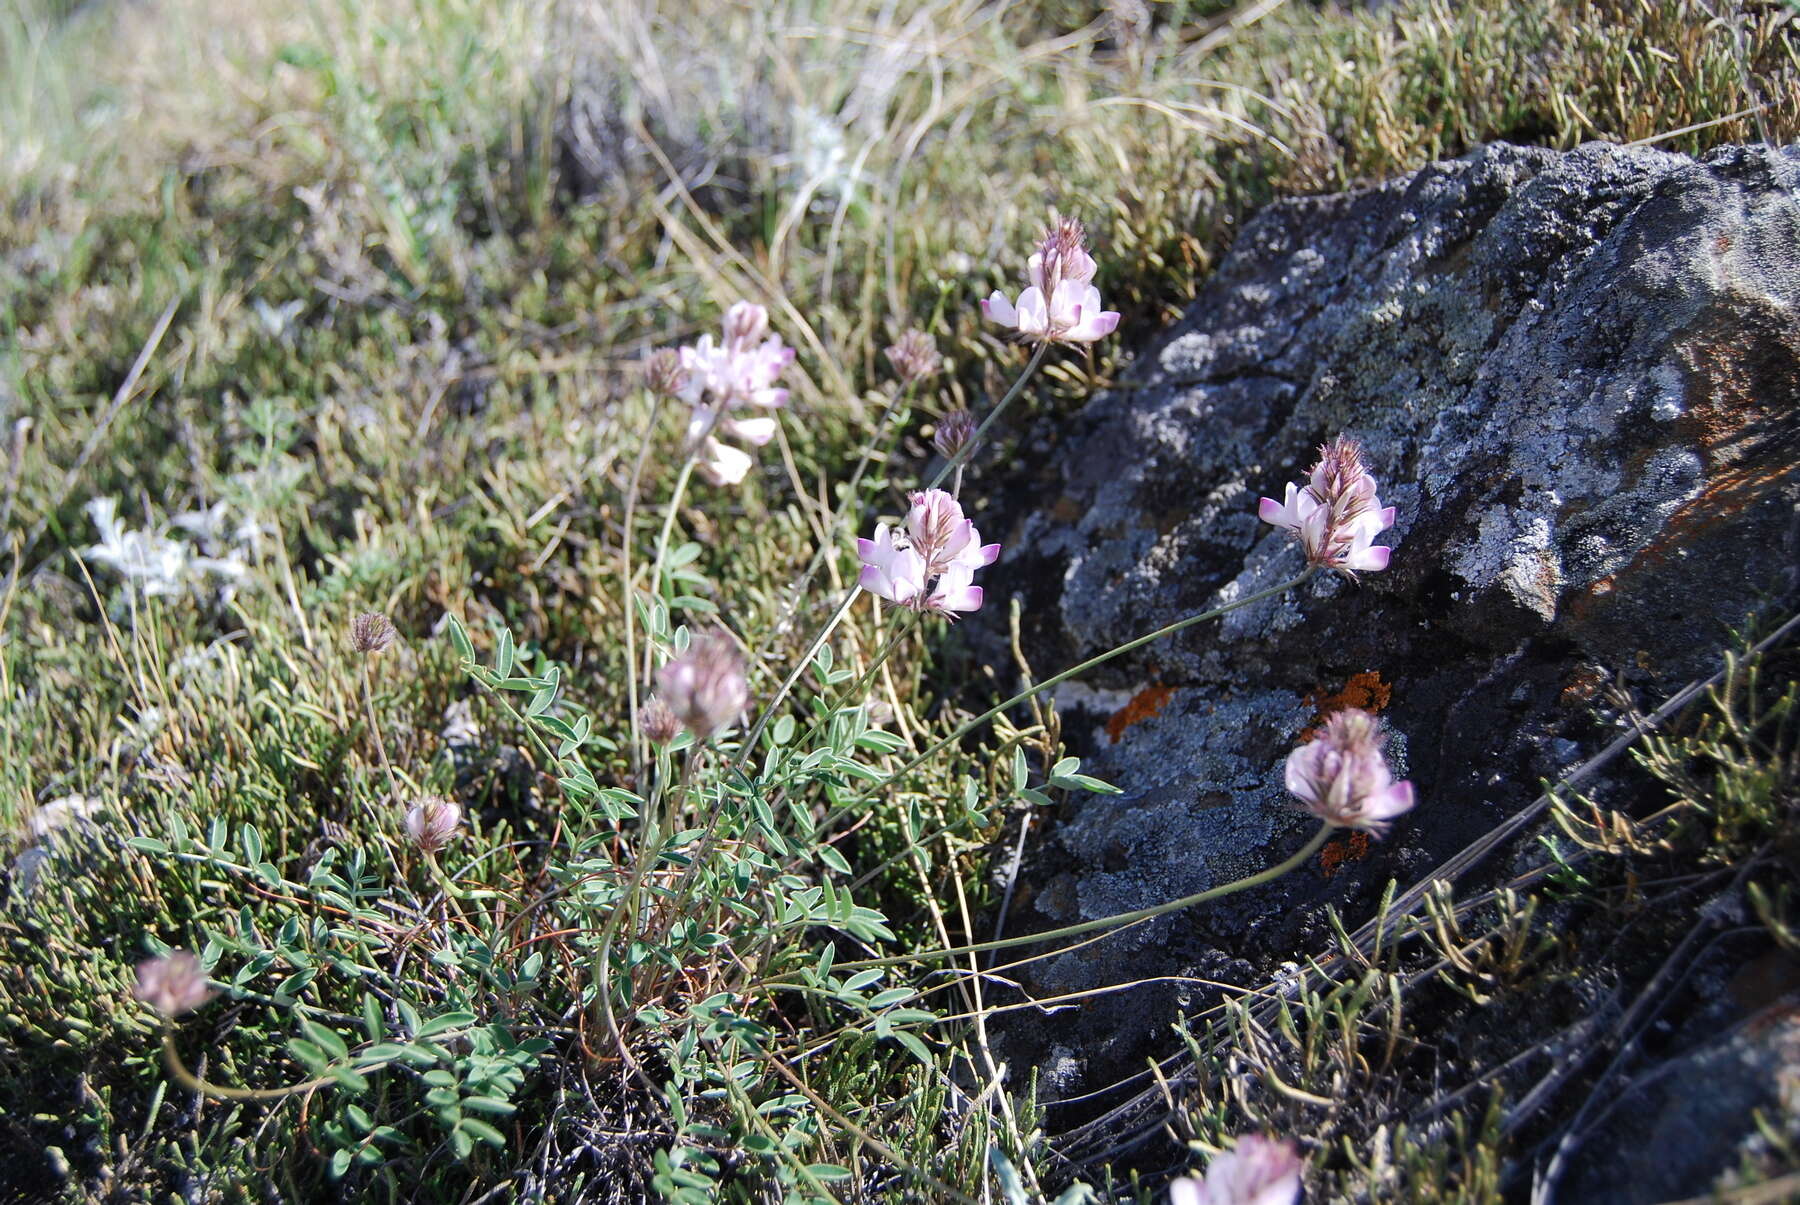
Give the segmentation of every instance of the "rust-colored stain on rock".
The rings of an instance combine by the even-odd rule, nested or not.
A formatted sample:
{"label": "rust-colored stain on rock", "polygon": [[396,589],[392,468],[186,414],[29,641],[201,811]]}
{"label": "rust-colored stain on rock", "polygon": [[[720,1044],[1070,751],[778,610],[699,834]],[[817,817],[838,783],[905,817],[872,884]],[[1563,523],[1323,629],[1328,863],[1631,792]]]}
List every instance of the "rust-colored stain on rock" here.
{"label": "rust-colored stain on rock", "polygon": [[1353,830],[1343,842],[1333,842],[1326,845],[1319,853],[1320,870],[1326,879],[1332,879],[1346,862],[1360,862],[1368,856],[1372,848],[1372,840],[1366,832]]}
{"label": "rust-colored stain on rock", "polygon": [[1382,681],[1379,671],[1369,670],[1352,675],[1338,691],[1329,692],[1322,688],[1309,693],[1304,700],[1314,711],[1314,721],[1299,734],[1298,743],[1305,743],[1313,737],[1325,720],[1338,711],[1353,708],[1377,714],[1390,705],[1393,686]]}
{"label": "rust-colored stain on rock", "polygon": [[1104,727],[1111,743],[1116,745],[1129,727],[1159,714],[1174,693],[1173,688],[1157,683],[1152,683],[1139,691],[1120,709],[1111,716]]}

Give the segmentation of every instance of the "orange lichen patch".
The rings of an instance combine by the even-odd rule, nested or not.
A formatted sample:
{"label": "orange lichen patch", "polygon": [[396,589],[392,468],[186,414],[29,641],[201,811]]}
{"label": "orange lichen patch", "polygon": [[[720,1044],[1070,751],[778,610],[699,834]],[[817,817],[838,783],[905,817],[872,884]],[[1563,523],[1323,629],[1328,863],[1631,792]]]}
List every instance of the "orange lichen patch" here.
{"label": "orange lichen patch", "polygon": [[1343,842],[1332,842],[1319,852],[1320,869],[1326,879],[1332,879],[1345,862],[1359,862],[1367,858],[1373,846],[1372,838],[1365,832],[1353,830]]}
{"label": "orange lichen patch", "polygon": [[1173,688],[1157,683],[1152,683],[1135,694],[1126,705],[1111,716],[1104,727],[1111,743],[1116,744],[1129,727],[1159,714],[1174,693]]}
{"label": "orange lichen patch", "polygon": [[1586,706],[1598,695],[1607,680],[1605,674],[1591,666],[1583,666],[1573,672],[1560,693],[1560,702],[1563,707],[1573,708]]}
{"label": "orange lichen patch", "polygon": [[1338,711],[1354,708],[1378,714],[1391,703],[1392,686],[1382,681],[1379,671],[1369,670],[1352,675],[1341,689],[1329,693],[1322,688],[1309,693],[1304,700],[1314,711],[1314,720],[1299,735],[1299,744],[1311,740],[1325,720]]}

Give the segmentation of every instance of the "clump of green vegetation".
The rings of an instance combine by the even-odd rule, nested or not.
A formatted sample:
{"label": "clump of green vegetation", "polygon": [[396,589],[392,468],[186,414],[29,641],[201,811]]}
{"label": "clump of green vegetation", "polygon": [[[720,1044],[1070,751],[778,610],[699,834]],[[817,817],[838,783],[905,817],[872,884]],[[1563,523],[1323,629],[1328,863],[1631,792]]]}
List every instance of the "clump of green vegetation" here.
{"label": "clump of green vegetation", "polygon": [[[1602,136],[1690,150],[1800,129],[1800,61],[1783,9],[1760,4],[1722,21],[1692,0],[1531,0],[1511,7],[1164,4],[1139,21],[1122,5],[764,5],[338,0],[282,6],[140,5],[24,4],[0,16],[0,522],[9,536],[0,601],[0,824],[6,861],[0,1020],[0,1134],[25,1197],[464,1200],[490,1193],[570,1199],[940,1199],[1128,1193],[1104,1164],[1075,1170],[987,1053],[981,976],[920,974],[911,957],[980,940],[987,846],[1003,813],[1099,785],[1062,753],[1053,711],[949,741],[975,718],[940,661],[955,641],[863,606],[832,617],[857,572],[850,537],[902,508],[939,419],[960,408],[987,415],[1025,359],[977,314],[1055,208],[1088,222],[1102,290],[1134,338],[1180,311],[1247,212],[1277,195],[1379,179],[1496,137],[1563,146]],[[1385,1199],[1495,1199],[1517,1128],[1491,1099],[1443,1101],[1381,1163],[1365,1143],[1398,1109],[1418,1040],[1401,1022],[1445,996],[1502,1008],[1578,971],[1539,941],[1541,906],[1514,896],[1434,906],[1442,967],[1377,959],[1268,1021],[1239,1009],[1195,1047],[1199,1067],[1264,1066],[1302,1095],[1237,1100],[1204,1075],[1168,1100],[1181,1135],[1215,1145],[1253,1123],[1313,1141],[1321,1187]],[[789,414],[739,488],[698,482],[675,407],[639,382],[650,349],[694,342],[739,297],[762,304],[795,351]],[[715,623],[735,633],[762,728],[729,746],[639,737],[651,674]],[[191,947],[226,994],[171,1028],[132,995],[134,963]],[[1118,339],[1050,359],[1014,403],[1023,412],[1075,406],[1116,369]],[[1786,803],[1750,807],[1720,782],[1682,797],[1710,809],[1731,866],[1787,825]],[[946,354],[943,374],[901,389],[881,351],[916,325]],[[1754,879],[1772,930],[1791,933],[1782,881]],[[375,651],[351,624],[363,612],[391,618],[399,640]]]}

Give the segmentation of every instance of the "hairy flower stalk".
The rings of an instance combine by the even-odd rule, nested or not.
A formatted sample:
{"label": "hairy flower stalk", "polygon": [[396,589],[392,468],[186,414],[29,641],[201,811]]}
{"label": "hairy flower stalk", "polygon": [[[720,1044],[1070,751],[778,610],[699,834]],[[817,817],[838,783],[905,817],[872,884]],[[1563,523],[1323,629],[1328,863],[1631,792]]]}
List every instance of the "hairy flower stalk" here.
{"label": "hairy flower stalk", "polygon": [[165,1018],[170,1020],[204,1005],[217,993],[208,985],[198,958],[189,951],[176,950],[165,955],[140,962],[136,969],[137,979],[132,992],[136,998],[149,1004]]}
{"label": "hairy flower stalk", "polygon": [[1114,332],[1121,316],[1116,312],[1103,310],[1099,290],[1091,284],[1097,266],[1085,247],[1085,232],[1077,220],[1062,217],[1046,233],[1037,252],[1028,259],[1030,286],[1021,293],[1016,305],[998,290],[981,303],[984,315],[1002,325],[1016,329],[1021,338],[1032,341],[1089,344]]}
{"label": "hairy flower stalk", "polygon": [[776,432],[776,419],[767,416],[740,418],[733,413],[745,407],[769,411],[786,405],[789,392],[775,383],[796,356],[777,336],[770,336],[766,308],[741,300],[728,309],[722,324],[722,339],[716,344],[711,335],[702,336],[696,344],[679,349],[679,366],[684,378],[675,392],[692,407],[688,428],[688,442],[698,452],[700,472],[715,485],[734,485],[743,481],[754,461],[748,453],[719,439],[722,435],[759,447],[767,444]]}
{"label": "hairy flower stalk", "polygon": [[984,592],[972,583],[973,571],[993,563],[1001,551],[998,544],[981,545],[978,529],[966,518],[958,501],[946,491],[930,489],[914,493],[902,528],[896,529],[878,523],[873,539],[858,539],[858,553],[863,565],[858,581],[862,588],[897,604],[955,619],[955,615],[980,609]]}
{"label": "hairy flower stalk", "polygon": [[748,688],[743,659],[733,642],[722,633],[705,633],[694,636],[686,652],[658,671],[658,685],[663,700],[676,719],[702,742],[735,721],[748,705]]}
{"label": "hairy flower stalk", "polygon": [[1204,1179],[1182,1177],[1170,1184],[1169,1205],[1291,1205],[1300,1194],[1303,1163],[1291,1143],[1252,1134],[1241,1137],[1233,1150],[1216,1155],[1207,1167]]}
{"label": "hairy flower stalk", "polygon": [[1309,564],[1334,570],[1353,580],[1359,571],[1380,571],[1388,567],[1391,548],[1373,545],[1374,537],[1394,524],[1395,508],[1381,506],[1375,481],[1363,462],[1360,445],[1353,439],[1341,435],[1320,448],[1320,457],[1304,487],[1288,484],[1283,502],[1266,497],[1260,499],[1259,516],[1266,522],[1293,532]]}
{"label": "hairy flower stalk", "polygon": [[1413,808],[1415,800],[1412,782],[1394,782],[1381,750],[1386,738],[1374,716],[1352,707],[1332,714],[1314,740],[1294,750],[1287,759],[1285,774],[1286,788],[1305,803],[1310,812],[1330,825],[1362,829],[1378,837],[1384,833],[1391,819]]}

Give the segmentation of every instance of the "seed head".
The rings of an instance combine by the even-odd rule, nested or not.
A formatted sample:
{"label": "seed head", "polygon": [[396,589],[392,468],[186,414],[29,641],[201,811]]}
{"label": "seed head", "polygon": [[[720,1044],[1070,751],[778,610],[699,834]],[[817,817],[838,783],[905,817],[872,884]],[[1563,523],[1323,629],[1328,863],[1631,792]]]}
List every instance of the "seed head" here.
{"label": "seed head", "polygon": [[894,344],[885,349],[885,354],[903,384],[910,386],[935,374],[942,363],[934,339],[922,330],[912,328],[904,332]]}
{"label": "seed head", "polygon": [[687,383],[687,375],[683,368],[679,352],[672,348],[663,348],[651,354],[645,362],[643,370],[645,386],[653,393],[665,397],[675,397],[681,394]]}
{"label": "seed head", "polygon": [[961,408],[949,412],[938,424],[933,440],[935,448],[947,459],[954,459],[970,442],[974,436],[977,425],[970,411]]}
{"label": "seed head", "polygon": [[699,740],[706,740],[741,716],[748,703],[748,688],[743,661],[734,643],[723,633],[696,634],[686,652],[660,669],[657,677],[662,698],[678,721]]}
{"label": "seed head", "polygon": [[460,805],[446,796],[425,796],[411,806],[406,814],[404,824],[409,837],[420,850],[429,854],[444,848],[455,835],[462,822],[463,812]]}
{"label": "seed head", "polygon": [[351,625],[351,647],[360,654],[371,656],[383,652],[392,646],[397,639],[397,631],[385,615],[377,612],[366,612],[355,615]]}
{"label": "seed head", "polygon": [[208,986],[198,958],[189,951],[176,950],[165,955],[140,962],[136,969],[137,978],[133,991],[136,998],[148,1003],[166,1018],[172,1019],[199,1007],[212,998],[215,992]]}

